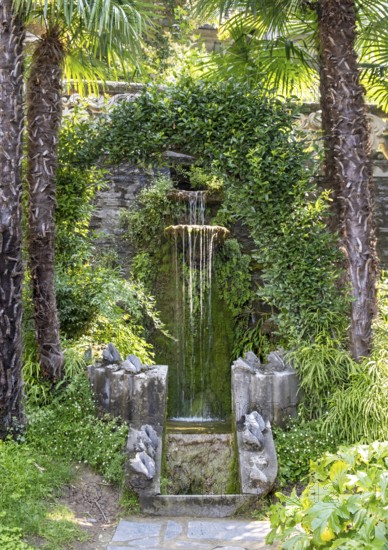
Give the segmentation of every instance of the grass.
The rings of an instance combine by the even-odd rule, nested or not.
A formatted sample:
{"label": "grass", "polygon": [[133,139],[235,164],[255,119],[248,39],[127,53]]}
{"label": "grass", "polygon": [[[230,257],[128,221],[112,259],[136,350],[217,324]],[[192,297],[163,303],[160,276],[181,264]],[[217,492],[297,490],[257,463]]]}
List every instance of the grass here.
{"label": "grass", "polygon": [[120,484],[123,480],[124,451],[128,426],[108,416],[98,418],[86,374],[74,374],[73,379],[54,396],[49,403],[27,407],[28,417],[28,428],[22,440],[16,441],[10,439],[0,442],[0,550],[32,550],[34,540],[39,540],[39,547],[48,550],[64,550],[72,547],[72,542],[86,540],[87,534],[76,522],[70,509],[58,504],[57,500],[63,487],[72,480],[74,462],[82,462],[91,466],[109,481]]}
{"label": "grass", "polygon": [[71,465],[62,461],[54,460],[52,456],[43,455],[26,443],[17,443],[11,440],[0,441],[0,547],[4,550],[20,550],[34,548],[22,541],[23,537],[38,537],[44,539],[44,548],[51,550],[65,548],[73,540],[85,540],[86,535],[72,519],[70,510],[64,508],[60,509],[54,505],[55,499],[60,493],[61,487],[72,479]]}

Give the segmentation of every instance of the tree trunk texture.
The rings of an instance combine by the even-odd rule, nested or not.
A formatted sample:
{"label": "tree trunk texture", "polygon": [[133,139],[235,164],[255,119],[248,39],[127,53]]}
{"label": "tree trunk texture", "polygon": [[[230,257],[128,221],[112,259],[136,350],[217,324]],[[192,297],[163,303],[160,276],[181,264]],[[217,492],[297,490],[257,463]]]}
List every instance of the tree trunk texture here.
{"label": "tree trunk texture", "polygon": [[21,404],[22,390],[22,343],[21,332],[22,310],[22,246],[21,195],[22,191],[21,174],[23,114],[22,95],[23,77],[22,73],[24,32],[19,19],[13,15],[12,0],[3,0],[0,4],[0,135],[1,142],[0,153],[0,168],[1,172],[0,189],[0,439],[4,439],[9,431],[18,431],[23,421],[23,416]]}
{"label": "tree trunk texture", "polygon": [[29,228],[29,257],[32,283],[35,327],[42,375],[53,383],[57,382],[62,376],[63,360],[59,337],[59,327],[54,280],[56,181],[58,135],[62,111],[61,85],[64,51],[58,29],[47,30],[38,43],[32,58],[31,70],[27,85],[28,155],[28,168],[29,208],[28,214]]}
{"label": "tree trunk texture", "polygon": [[[323,189],[330,191],[330,197],[332,202],[330,204],[330,216],[327,222],[328,228],[334,233],[339,232],[343,221],[341,217],[343,213],[341,208],[341,204],[339,198],[341,193],[339,187],[340,183],[336,177],[335,160],[335,145],[331,130],[333,125],[331,117],[331,110],[326,99],[328,87],[327,73],[323,68],[323,61],[321,58],[320,63],[320,98],[322,118],[322,128],[324,139],[323,145],[324,149],[325,165],[324,163]],[[318,13],[318,22],[321,26],[320,18]]]}
{"label": "tree trunk texture", "polygon": [[372,335],[372,322],[376,312],[376,287],[378,272],[378,263],[375,246],[374,204],[372,186],[372,167],[369,148],[368,129],[364,99],[364,91],[359,81],[359,73],[354,46],[356,35],[356,16],[354,0],[318,0],[319,37],[323,79],[321,89],[325,115],[324,128],[327,133],[326,159],[327,175],[331,180],[340,205],[340,233],[343,241],[352,291],[350,346],[352,356],[357,360],[369,355]]}

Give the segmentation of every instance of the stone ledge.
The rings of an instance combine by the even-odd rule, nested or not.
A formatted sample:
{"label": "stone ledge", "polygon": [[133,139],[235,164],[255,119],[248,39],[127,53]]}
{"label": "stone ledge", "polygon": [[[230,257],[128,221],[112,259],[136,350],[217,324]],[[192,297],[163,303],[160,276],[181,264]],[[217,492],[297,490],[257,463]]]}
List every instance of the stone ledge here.
{"label": "stone ledge", "polygon": [[235,515],[241,508],[251,506],[259,502],[259,498],[255,495],[233,494],[226,494],[224,495],[160,495],[152,497],[140,497],[140,505],[143,512],[152,516],[175,517],[183,516],[190,517],[224,518]]}

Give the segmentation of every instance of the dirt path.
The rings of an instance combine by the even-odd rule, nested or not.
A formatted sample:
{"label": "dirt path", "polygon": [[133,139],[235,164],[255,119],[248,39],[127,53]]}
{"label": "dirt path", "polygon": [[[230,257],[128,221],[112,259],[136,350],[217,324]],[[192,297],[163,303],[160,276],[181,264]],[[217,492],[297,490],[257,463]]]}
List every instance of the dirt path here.
{"label": "dirt path", "polygon": [[80,527],[88,532],[90,540],[86,542],[75,542],[72,547],[75,550],[105,550],[107,545],[112,538],[116,526],[121,516],[124,513],[119,504],[119,489],[109,484],[100,476],[87,467],[76,465],[76,476],[72,483],[64,489],[60,502],[70,509],[74,514],[74,520]]}

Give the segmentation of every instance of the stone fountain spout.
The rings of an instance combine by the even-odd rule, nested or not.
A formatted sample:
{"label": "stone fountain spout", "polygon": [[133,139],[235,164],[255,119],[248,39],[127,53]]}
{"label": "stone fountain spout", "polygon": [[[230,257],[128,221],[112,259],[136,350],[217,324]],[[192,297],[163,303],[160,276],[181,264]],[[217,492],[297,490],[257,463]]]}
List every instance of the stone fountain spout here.
{"label": "stone fountain spout", "polygon": [[214,236],[218,240],[224,240],[228,237],[230,233],[228,229],[222,226],[215,225],[215,226],[210,225],[186,224],[181,224],[177,225],[172,225],[165,228],[165,233],[172,235],[179,235],[191,233],[198,233],[208,234]]}

